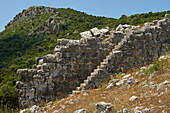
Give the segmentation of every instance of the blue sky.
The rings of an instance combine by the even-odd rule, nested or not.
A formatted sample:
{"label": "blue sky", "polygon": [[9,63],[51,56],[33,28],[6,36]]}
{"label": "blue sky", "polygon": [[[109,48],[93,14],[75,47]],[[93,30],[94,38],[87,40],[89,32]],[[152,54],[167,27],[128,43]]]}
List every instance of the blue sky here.
{"label": "blue sky", "polygon": [[108,17],[119,18],[122,14],[129,15],[127,16],[138,13],[156,12],[161,11],[165,11],[170,10],[170,0],[0,0],[0,33],[5,28],[4,26],[11,20],[15,17],[15,15],[22,11],[24,9],[26,9],[30,7],[31,6],[45,6],[57,8],[71,8],[90,14],[97,16],[103,16]]}

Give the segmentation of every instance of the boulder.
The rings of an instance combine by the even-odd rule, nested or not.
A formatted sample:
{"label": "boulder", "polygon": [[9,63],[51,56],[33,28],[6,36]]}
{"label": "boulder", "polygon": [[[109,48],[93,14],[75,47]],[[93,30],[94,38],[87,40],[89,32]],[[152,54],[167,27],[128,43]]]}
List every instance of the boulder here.
{"label": "boulder", "polygon": [[92,37],[92,35],[90,31],[87,31],[80,33],[80,36],[83,38],[88,38]]}
{"label": "boulder", "polygon": [[99,32],[98,28],[94,27],[96,28],[91,29],[91,31],[93,35],[93,36],[98,37],[96,36],[100,36],[100,30]]}
{"label": "boulder", "polygon": [[16,88],[22,88],[24,85],[24,83],[20,81],[17,81],[16,84]]}
{"label": "boulder", "polygon": [[28,69],[18,69],[17,71],[18,77],[19,82],[20,81],[23,80],[28,73]]}
{"label": "boulder", "polygon": [[57,39],[57,43],[60,45],[64,45],[64,46],[68,44],[70,40],[68,39]]}
{"label": "boulder", "polygon": [[128,100],[130,101],[134,101],[138,99],[138,97],[137,96],[133,96]]}
{"label": "boulder", "polygon": [[170,14],[166,14],[165,17],[166,18],[170,18]]}
{"label": "boulder", "polygon": [[38,65],[42,65],[43,63],[43,59],[40,59],[38,63]]}
{"label": "boulder", "polygon": [[110,103],[100,102],[96,104],[96,105],[97,112],[95,113],[110,113],[113,107],[114,106]]}
{"label": "boulder", "polygon": [[45,63],[49,63],[56,62],[56,56],[52,54],[48,54],[48,55],[43,56],[43,62]]}
{"label": "boulder", "polygon": [[28,69],[18,69],[17,72],[18,75],[24,75],[28,73]]}
{"label": "boulder", "polygon": [[103,34],[108,34],[109,32],[109,30],[107,29],[102,29],[99,31]]}
{"label": "boulder", "polygon": [[123,111],[123,113],[130,113],[130,111],[126,108],[124,108]]}
{"label": "boulder", "polygon": [[131,25],[124,24],[126,25],[122,25],[124,29],[129,28],[131,28]]}
{"label": "boulder", "polygon": [[86,109],[81,109],[74,112],[75,113],[86,113]]}
{"label": "boulder", "polygon": [[132,74],[128,74],[124,76],[123,75],[122,79],[126,79],[130,77],[131,75]]}
{"label": "boulder", "polygon": [[157,86],[157,91],[164,90],[165,90],[165,87],[169,87],[170,85],[170,81],[166,80],[164,81]]}
{"label": "boulder", "polygon": [[123,27],[120,23],[116,29],[116,31],[118,31],[122,30]]}
{"label": "boulder", "polygon": [[128,84],[135,83],[135,81],[134,77],[130,77],[128,81],[127,82]]}
{"label": "boulder", "polygon": [[26,111],[26,109],[24,109],[19,112],[21,113],[25,113]]}
{"label": "boulder", "polygon": [[104,89],[108,90],[113,88],[115,86],[113,85],[115,84],[111,83]]}
{"label": "boulder", "polygon": [[117,85],[115,86],[118,86],[119,87],[124,85],[124,81],[122,80],[121,80],[115,84]]}
{"label": "boulder", "polygon": [[39,64],[39,60],[43,58],[39,57],[36,57],[35,60],[36,65],[38,65]]}
{"label": "boulder", "polygon": [[40,107],[35,105],[31,107],[30,110],[31,113],[39,113],[40,111]]}

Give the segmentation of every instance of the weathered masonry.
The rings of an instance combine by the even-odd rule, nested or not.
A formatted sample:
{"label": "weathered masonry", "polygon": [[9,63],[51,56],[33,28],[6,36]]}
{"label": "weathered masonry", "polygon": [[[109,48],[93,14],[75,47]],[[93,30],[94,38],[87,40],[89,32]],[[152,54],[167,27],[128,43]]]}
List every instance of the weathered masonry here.
{"label": "weathered masonry", "polygon": [[32,69],[20,69],[17,71],[18,75],[18,80],[16,83],[16,91],[18,95],[20,107],[23,108],[39,103],[41,101],[54,100],[57,98],[61,98],[66,96],[76,89],[79,90],[93,88],[97,88],[110,79],[110,74],[118,73],[123,70],[126,71],[130,69],[134,69],[150,63],[161,55],[166,53],[170,51],[170,14],[166,14],[165,19],[161,20],[157,20],[149,23],[145,23],[144,27],[140,29],[140,26],[120,25],[117,27],[116,31],[110,31],[107,29],[100,29],[94,28],[89,31],[84,32],[79,34],[83,37],[79,40],[58,39],[58,44],[55,48],[53,54],[49,54],[45,56],[36,58],[36,64],[33,65]]}

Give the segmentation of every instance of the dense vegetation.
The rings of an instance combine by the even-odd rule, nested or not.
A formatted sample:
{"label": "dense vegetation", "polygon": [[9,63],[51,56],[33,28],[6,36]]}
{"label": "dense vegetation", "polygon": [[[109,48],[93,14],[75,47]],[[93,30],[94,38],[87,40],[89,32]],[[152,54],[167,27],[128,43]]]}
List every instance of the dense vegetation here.
{"label": "dense vegetation", "polygon": [[17,80],[17,76],[16,71],[20,68],[30,68],[34,62],[35,57],[44,55],[52,52],[57,43],[57,39],[59,38],[76,39],[80,39],[79,33],[83,31],[88,30],[94,27],[103,28],[107,26],[111,28],[115,28],[118,24],[122,24],[141,25],[146,22],[152,21],[153,20],[162,19],[166,13],[170,13],[170,11],[161,12],[155,13],[149,12],[151,13],[132,15],[128,17],[126,15],[122,15],[119,19],[100,17],[85,14],[85,13],[73,10],[74,9],[67,9],[59,8],[59,9],[44,7],[31,7],[26,10],[24,10],[15,17],[9,24],[5,26],[7,28],[2,32],[0,34],[0,98],[1,102],[0,106],[1,110],[5,106],[12,108],[16,108],[18,105],[17,96],[15,93],[15,83]]}

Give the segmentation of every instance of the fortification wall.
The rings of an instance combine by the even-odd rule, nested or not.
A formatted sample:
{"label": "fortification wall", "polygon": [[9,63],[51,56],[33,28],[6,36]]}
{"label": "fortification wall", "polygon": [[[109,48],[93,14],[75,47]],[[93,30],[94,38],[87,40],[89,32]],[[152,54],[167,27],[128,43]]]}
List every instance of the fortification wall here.
{"label": "fortification wall", "polygon": [[[18,80],[16,84],[16,92],[19,98],[20,107],[24,108],[38,103],[41,101],[54,100],[57,98],[61,98],[66,96],[79,86],[78,89],[84,89],[95,88],[101,86],[105,82],[109,81],[109,77],[108,75],[112,74],[117,73],[123,70],[126,71],[130,69],[137,68],[150,63],[155,59],[162,54],[164,54],[170,50],[170,15],[166,15],[165,19],[145,24],[144,28],[140,29],[138,27],[126,25],[122,26],[118,26],[117,31],[111,31],[104,29],[99,30],[96,28],[94,28],[89,31],[84,32],[79,34],[83,37],[79,40],[71,40],[61,39],[57,40],[58,44],[54,50],[54,54],[49,54],[40,58],[36,58],[36,64],[34,64],[32,69],[20,69],[17,71],[18,75]],[[85,80],[85,83],[82,81]]]}
{"label": "fortification wall", "polygon": [[33,65],[32,69],[20,69],[17,71],[18,75],[18,80],[16,84],[17,89],[16,90],[19,98],[20,106],[23,108],[39,103],[40,101],[53,100],[67,96],[74,89],[78,86],[90,75],[91,71],[99,65],[99,64],[118,42],[123,38],[124,34],[122,33],[114,33],[110,38],[110,31],[106,29],[97,30],[99,29],[94,28],[90,30],[92,31],[88,31],[81,33],[82,38],[80,40],[76,40],[58,39],[58,44],[54,50],[54,54],[49,54],[40,58],[36,58],[36,64]]}
{"label": "fortification wall", "polygon": [[135,69],[143,66],[149,64],[155,60],[161,55],[165,54],[170,51],[170,15],[166,15],[164,20],[154,21],[150,23],[146,23],[142,29],[137,29],[133,30],[133,29],[127,31],[127,29],[119,28],[120,26],[116,29],[123,32],[127,32],[125,36],[116,46],[104,60],[100,64],[83,83],[77,88],[78,92],[79,90],[96,88],[102,86],[102,84],[106,81],[107,81],[109,75],[121,72],[125,72],[130,69]]}

